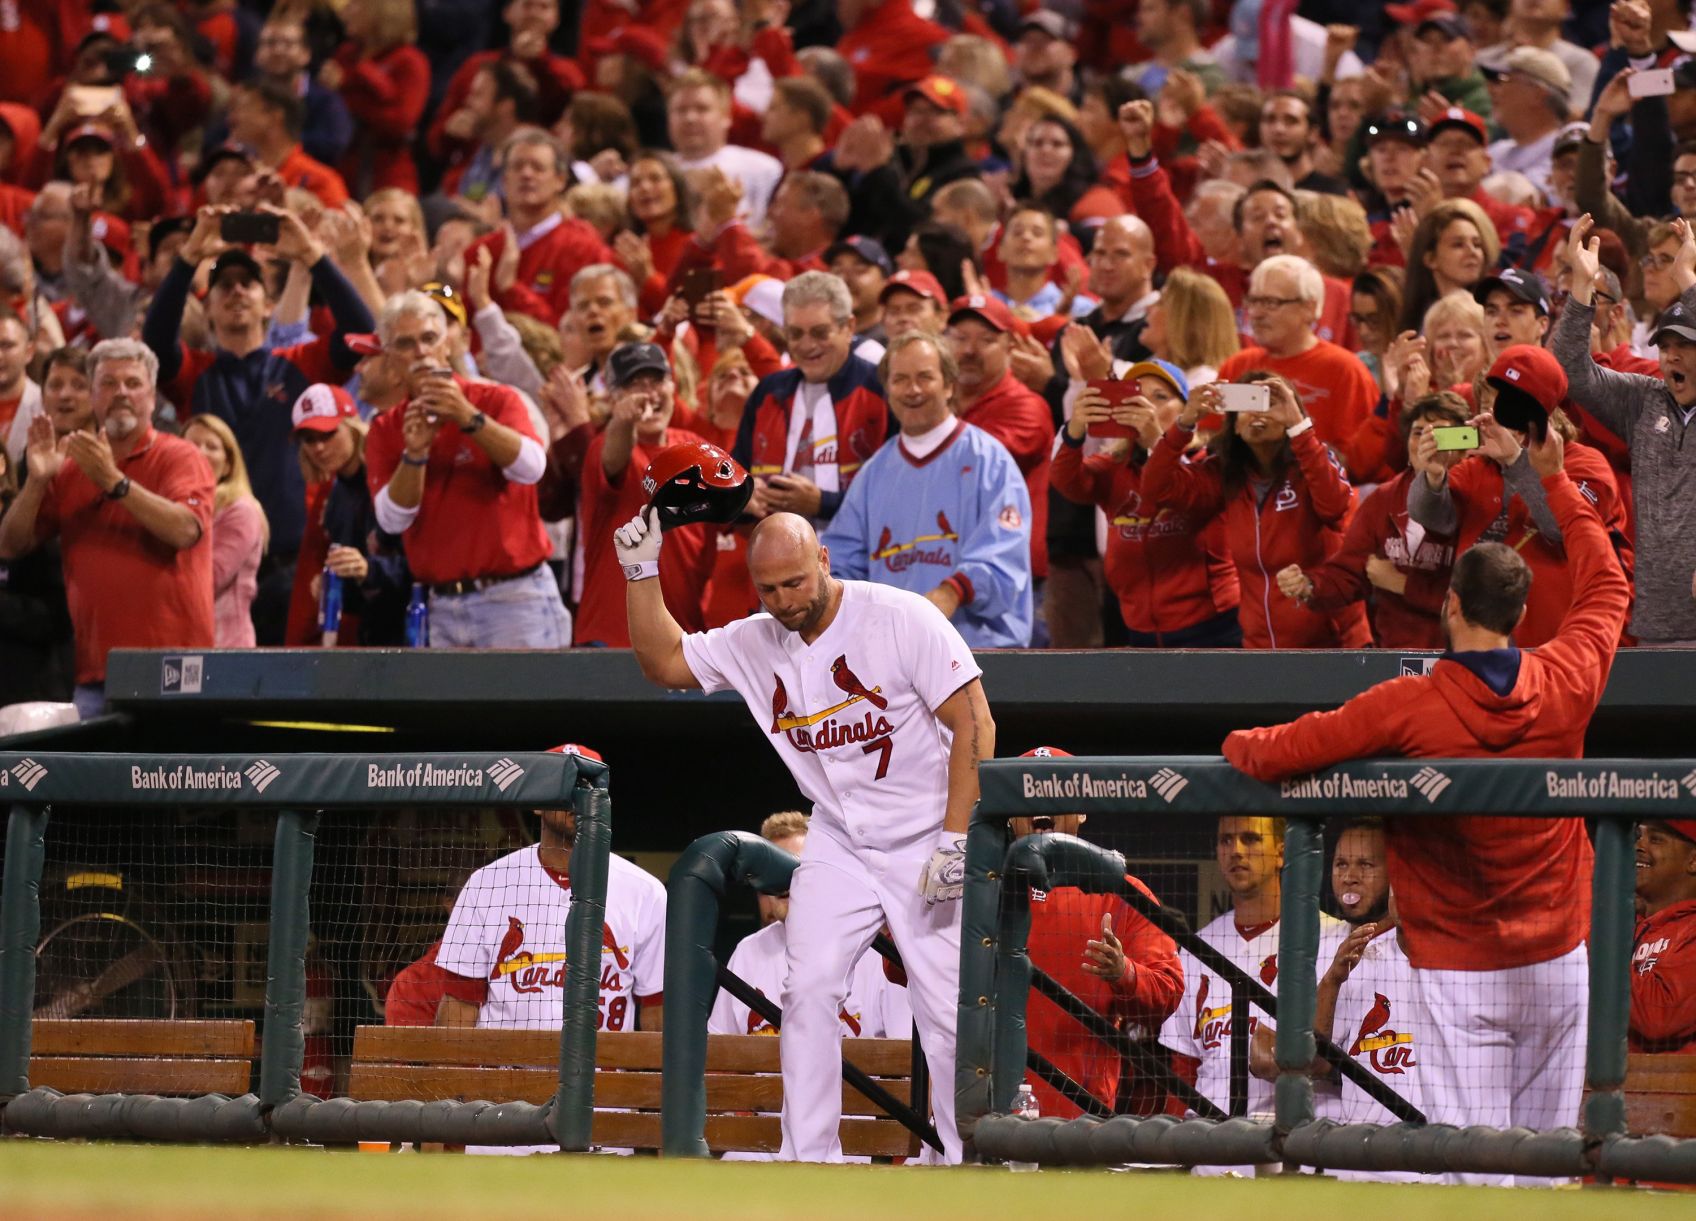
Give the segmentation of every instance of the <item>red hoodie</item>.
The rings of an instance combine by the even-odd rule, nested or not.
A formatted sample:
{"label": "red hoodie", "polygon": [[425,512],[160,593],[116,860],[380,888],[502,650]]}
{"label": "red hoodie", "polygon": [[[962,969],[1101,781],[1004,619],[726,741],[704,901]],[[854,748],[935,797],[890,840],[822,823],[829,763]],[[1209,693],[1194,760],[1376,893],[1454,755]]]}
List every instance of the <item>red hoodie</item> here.
{"label": "red hoodie", "polygon": [[[1571,604],[1575,590],[1567,550],[1541,537],[1524,503],[1514,496],[1504,505],[1505,486],[1501,469],[1493,460],[1476,455],[1462,461],[1449,471],[1449,485],[1461,517],[1455,541],[1455,555],[1462,554],[1479,540],[1505,509],[1507,515],[1502,542],[1518,551],[1531,569],[1533,579],[1524,618],[1512,637],[1523,648],[1534,648],[1555,637]],[[1634,569],[1634,554],[1626,536],[1626,517],[1612,470],[1595,448],[1573,441],[1565,446],[1565,467],[1578,492],[1594,506],[1615,545],[1618,561],[1628,577]],[[1448,583],[1447,574],[1417,573],[1409,576],[1407,595],[1424,604],[1440,603]]]}
{"label": "red hoodie", "polygon": [[[416,195],[419,175],[412,150],[417,129],[429,99],[431,72],[429,60],[415,46],[401,45],[367,56],[360,44],[347,41],[333,56],[345,74],[339,91],[356,123],[354,140],[339,167],[344,178],[362,197],[377,189],[394,187]],[[361,180],[367,172],[371,179],[367,188]]]}
{"label": "red hoodie", "polygon": [[1211,524],[1184,510],[1145,505],[1142,492],[1145,464],[1117,460],[1102,454],[1084,457],[1082,447],[1067,443],[1053,457],[1051,484],[1069,500],[1102,508],[1109,518],[1104,571],[1128,628],[1154,637],[1191,628],[1238,607],[1239,585],[1235,565]]}
{"label": "red hoodie", "polygon": [[843,34],[835,48],[855,71],[856,91],[849,108],[857,115],[876,113],[889,128],[899,127],[904,109],[903,89],[935,71],[933,49],[950,39],[952,31],[916,15],[909,0],[883,0],[866,11],[857,27]]}
{"label": "red hoodie", "polygon": [[1679,1052],[1696,1055],[1696,900],[1674,904],[1637,923],[1630,987],[1629,1049],[1634,1052]]}
{"label": "red hoodie", "polygon": [[[1542,481],[1565,540],[1577,595],[1554,640],[1539,648],[1458,655],[1485,663],[1518,664],[1510,689],[1502,695],[1457,657],[1442,658],[1429,674],[1381,682],[1333,711],[1315,712],[1283,725],[1230,733],[1222,753],[1235,767],[1264,782],[1302,774],[1345,760],[1386,756],[1417,758],[1581,758],[1588,723],[1603,691],[1630,603],[1630,588],[1597,513],[1562,471]],[[1581,818],[1466,817],[1390,819],[1387,861],[1411,964],[1418,969],[1497,971],[1550,960],[1572,951],[1589,933],[1592,854]]]}
{"label": "red hoodie", "polygon": [[[495,301],[504,310],[517,310],[555,327],[570,305],[570,280],[585,265],[613,262],[612,252],[593,227],[577,217],[560,217],[548,231],[521,249],[516,280],[511,288],[495,293]],[[499,261],[505,242],[504,232],[498,229],[476,240],[468,249],[467,258],[474,258],[477,246],[487,246],[496,265]]]}
{"label": "red hoodie", "polygon": [[1025,480],[1032,505],[1031,561],[1033,577],[1040,581],[1048,576],[1048,557],[1046,537],[1050,459],[1055,431],[1048,402],[1016,379],[1010,371],[969,406],[961,404],[960,418],[990,434],[1010,452]]}
{"label": "red hoodie", "polygon": [[[1444,643],[1439,611],[1455,554],[1453,537],[1426,531],[1408,518],[1407,495],[1414,472],[1409,470],[1375,489],[1361,504],[1350,523],[1340,548],[1323,564],[1306,572],[1314,588],[1309,605],[1328,612],[1367,599],[1370,592],[1373,635],[1378,647],[1396,649],[1441,649]],[[1403,575],[1422,574],[1424,582],[1410,581],[1403,595],[1372,587],[1366,575],[1366,561],[1376,555],[1390,560]]]}
{"label": "red hoodie", "polygon": [[1358,603],[1326,616],[1283,596],[1276,584],[1276,572],[1289,564],[1316,568],[1339,544],[1353,506],[1353,491],[1340,465],[1309,429],[1289,440],[1293,463],[1259,503],[1249,482],[1227,497],[1220,462],[1210,454],[1187,462],[1182,459],[1194,433],[1175,424],[1160,440],[1143,471],[1144,505],[1183,509],[1199,521],[1222,515],[1226,542],[1237,569],[1241,592],[1239,616],[1246,648],[1362,648],[1371,643],[1364,609]]}
{"label": "red hoodie", "polygon": [[[1174,943],[1116,895],[1087,894],[1075,887],[1061,887],[1047,892],[1031,890],[1029,951],[1032,967],[1045,972],[1097,1013],[1122,1024],[1136,1024],[1150,1038],[1176,1008],[1183,992],[1183,973]],[[1033,988],[1026,1003],[1027,1046],[1045,1057],[1101,1101],[1112,1107],[1120,1088],[1122,1073],[1134,1071],[1109,1047],[1096,1039],[1052,1000]],[[1110,981],[1082,970],[1084,944],[1101,936],[1103,915],[1109,915],[1130,967],[1128,978]],[[1081,1110],[1033,1072],[1027,1074],[1043,1116],[1077,1117]],[[1154,894],[1138,879],[1127,876],[1127,881],[1151,900]],[[1151,1111],[1159,1100],[1151,1095],[1139,1114]]]}

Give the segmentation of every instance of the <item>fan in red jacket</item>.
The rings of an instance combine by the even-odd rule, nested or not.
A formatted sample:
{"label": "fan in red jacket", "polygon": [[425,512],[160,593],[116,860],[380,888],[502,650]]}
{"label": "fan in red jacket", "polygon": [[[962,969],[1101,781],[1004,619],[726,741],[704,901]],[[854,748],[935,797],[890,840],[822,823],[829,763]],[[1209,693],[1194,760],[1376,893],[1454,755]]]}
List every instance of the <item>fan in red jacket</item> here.
{"label": "fan in red jacket", "polygon": [[[1583,943],[1588,931],[1592,854],[1581,819],[1462,817],[1390,821],[1389,866],[1409,958],[1432,1037],[1422,1066],[1430,1121],[1546,1129],[1572,1123],[1582,1094],[1587,984]],[[1523,612],[1531,571],[1516,551],[1499,544],[1481,544],[1460,556],[1442,612],[1450,650],[1428,674],[1384,681],[1333,711],[1311,713],[1284,725],[1231,733],[1222,746],[1227,761],[1260,781],[1275,781],[1345,760],[1389,755],[1439,759],[1459,757],[1579,758],[1591,715],[1601,697],[1629,607],[1630,588],[1598,516],[1560,467],[1564,442],[1552,429],[1532,457],[1565,542],[1577,594],[1554,640],[1535,650],[1520,650],[1509,640]]]}
{"label": "fan in red jacket", "polygon": [[[503,310],[518,310],[554,327],[570,305],[570,283],[577,272],[588,265],[613,262],[612,252],[589,222],[561,213],[561,197],[571,182],[570,167],[558,142],[541,128],[520,128],[507,141],[502,182],[506,200],[508,224],[474,242],[465,252],[468,265],[475,260],[477,248],[487,246],[493,258],[495,301]],[[516,274],[503,283],[501,258],[508,242],[515,240],[519,250]]]}
{"label": "fan in red jacket", "polygon": [[[1561,536],[1522,446],[1526,428],[1562,430],[1566,471],[1580,494],[1593,504],[1615,545],[1618,561],[1629,579],[1635,559],[1626,535],[1626,517],[1612,469],[1599,452],[1574,440],[1577,430],[1558,412],[1552,416],[1537,403],[1558,403],[1566,397],[1567,379],[1556,358],[1544,348],[1517,345],[1504,349],[1486,375],[1483,408],[1496,414],[1480,421],[1481,450],[1440,477],[1429,473],[1410,487],[1408,506],[1412,518],[1428,528],[1455,535],[1458,553],[1480,540],[1504,542],[1522,554],[1534,576],[1525,616],[1515,635],[1522,647],[1535,647],[1552,638],[1572,600],[1575,587]],[[1408,578],[1412,596],[1428,600],[1441,595],[1443,581],[1422,574]]]}
{"label": "fan in red jacket", "polygon": [[416,36],[416,19],[412,5],[357,4],[348,5],[343,18],[350,38],[319,71],[320,84],[339,91],[355,122],[355,137],[339,168],[345,180],[360,199],[377,189],[396,188],[417,194],[418,176],[412,145],[429,98],[431,75],[429,60],[412,42]]}
{"label": "fan in red jacket", "polygon": [[547,44],[560,24],[559,0],[509,0],[502,9],[502,18],[510,34],[507,47],[473,53],[454,71],[427,131],[426,150],[434,157],[445,161],[454,153],[468,154],[476,142],[474,131],[475,113],[465,108],[477,72],[486,65],[505,60],[523,65],[537,85],[536,122],[549,126],[556,122],[574,93],[585,86],[584,74],[574,61],[553,53]]}
{"label": "fan in red jacket", "polygon": [[1629,1049],[1634,1052],[1679,1052],[1696,1055],[1696,818],[1643,823],[1639,828],[1636,849],[1636,896],[1644,911],[1637,925],[1630,985]]}
{"label": "fan in red jacket", "polygon": [[856,89],[850,108],[856,115],[875,114],[892,130],[901,124],[906,87],[934,72],[934,50],[951,37],[949,29],[916,15],[909,0],[838,0],[836,11],[844,31],[835,48],[855,71]]}
{"label": "fan in red jacket", "polygon": [[[1175,943],[1116,895],[1089,894],[1070,886],[1046,891],[1031,889],[1028,951],[1033,969],[1042,971],[1098,1013],[1115,1021],[1132,1040],[1155,1039],[1162,1022],[1176,1009],[1185,985]],[[1026,1004],[1027,1045],[1110,1109],[1124,1100],[1130,1113],[1148,1114],[1156,1111],[1163,1097],[1132,1077],[1135,1070],[1110,1047],[1095,1038],[1045,994],[1033,987]],[[1009,828],[1015,839],[1044,831],[1076,836],[1086,815],[1067,814],[1010,819]],[[1079,1107],[1032,1071],[1024,1078],[1033,1088],[1042,1116],[1072,1118],[1082,1113]],[[1022,755],[1027,758],[1071,757],[1069,751],[1041,746]],[[1126,874],[1126,881],[1152,902],[1158,900],[1141,880]]]}
{"label": "fan in red jacket", "polygon": [[1199,521],[1221,516],[1226,544],[1237,568],[1241,591],[1240,618],[1245,648],[1360,648],[1371,642],[1364,609],[1357,604],[1326,616],[1281,596],[1274,575],[1289,564],[1319,565],[1337,548],[1353,507],[1353,491],[1338,461],[1315,436],[1313,424],[1290,383],[1274,374],[1250,373],[1244,381],[1268,387],[1270,410],[1230,412],[1227,427],[1197,460],[1184,460],[1199,419],[1223,408],[1219,385],[1203,387],[1191,397],[1154,449],[1141,478],[1144,505],[1183,510]]}
{"label": "fan in red jacket", "polygon": [[[1465,400],[1447,392],[1420,400],[1401,415],[1400,427],[1412,467],[1373,491],[1357,509],[1338,551],[1319,567],[1307,570],[1292,566],[1278,573],[1281,592],[1321,611],[1333,611],[1371,596],[1370,611],[1374,642],[1381,648],[1441,649],[1442,630],[1438,615],[1455,553],[1453,536],[1428,530],[1408,517],[1407,500],[1411,481],[1420,475],[1413,448],[1432,426],[1465,426],[1470,414]],[[1464,456],[1464,451],[1439,451],[1430,461],[1447,471]]]}
{"label": "fan in red jacket", "polygon": [[[1210,523],[1183,509],[1145,505],[1142,486],[1149,453],[1173,423],[1190,393],[1183,373],[1165,362],[1147,361],[1131,366],[1122,379],[1136,384],[1139,396],[1117,406],[1092,387],[1080,391],[1052,463],[1051,483],[1065,498],[1104,509],[1108,522],[1104,575],[1118,600],[1132,647],[1238,647],[1243,639],[1237,619],[1239,584],[1234,563],[1225,549],[1217,516]],[[1084,445],[1090,434],[1113,438],[1106,449],[1086,457]]]}

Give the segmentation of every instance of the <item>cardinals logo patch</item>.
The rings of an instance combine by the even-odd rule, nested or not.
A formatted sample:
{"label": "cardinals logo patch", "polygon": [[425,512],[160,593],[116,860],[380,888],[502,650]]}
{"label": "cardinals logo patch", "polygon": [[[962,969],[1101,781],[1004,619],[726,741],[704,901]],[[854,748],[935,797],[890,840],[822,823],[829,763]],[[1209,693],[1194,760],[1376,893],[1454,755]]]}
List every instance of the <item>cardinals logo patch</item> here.
{"label": "cardinals logo patch", "polygon": [[1413,1034],[1390,1029],[1391,1009],[1390,1001],[1381,993],[1374,993],[1374,1004],[1362,1020],[1358,1033],[1348,1050],[1352,1057],[1368,1056],[1371,1067],[1381,1075],[1400,1075],[1418,1066],[1414,1057]]}
{"label": "cardinals logo patch", "polygon": [[[851,669],[845,653],[830,663],[830,674],[833,685],[847,697],[817,712],[806,714],[796,714],[782,678],[774,674],[770,734],[783,734],[796,750],[816,751],[883,738],[893,732],[893,724],[882,714],[888,710],[889,702],[880,685],[868,685]],[[838,720],[837,716],[858,704],[870,705],[859,720]]]}
{"label": "cardinals logo patch", "polygon": [[954,560],[952,548],[945,545],[925,547],[926,544],[944,544],[958,542],[960,537],[944,512],[939,510],[936,514],[936,533],[920,534],[910,541],[896,540],[890,527],[883,527],[870,558],[875,562],[880,560],[889,571],[899,573],[918,563],[948,566],[952,570]]}

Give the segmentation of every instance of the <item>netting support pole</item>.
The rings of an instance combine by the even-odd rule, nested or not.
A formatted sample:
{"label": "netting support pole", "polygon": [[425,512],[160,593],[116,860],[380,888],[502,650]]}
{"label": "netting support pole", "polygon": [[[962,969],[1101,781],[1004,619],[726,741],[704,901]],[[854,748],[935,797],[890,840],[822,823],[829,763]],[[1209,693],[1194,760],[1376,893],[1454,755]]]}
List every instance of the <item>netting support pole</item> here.
{"label": "netting support pole", "polygon": [[1591,929],[1589,941],[1589,991],[1587,1069],[1588,1096],[1582,1117],[1586,1144],[1597,1145],[1610,1136],[1626,1133],[1624,1083],[1627,1067],[1627,1039],[1630,999],[1630,960],[1634,931],[1635,853],[1631,820],[1615,817],[1598,820],[1595,831]]}
{"label": "netting support pole", "polygon": [[273,853],[270,925],[259,1092],[262,1116],[298,1097],[304,1049],[304,1015],[306,996],[306,956],[310,933],[309,890],[313,871],[318,814],[284,810],[278,814]]}
{"label": "netting support pole", "polygon": [[558,1085],[551,1121],[561,1151],[582,1152],[591,1148],[600,978],[610,838],[610,796],[605,787],[579,789],[575,795],[576,833],[571,860],[572,901],[566,929],[567,957]]}
{"label": "netting support pole", "polygon": [[1323,831],[1319,820],[1291,817],[1286,825],[1281,900],[1279,960],[1277,977],[1278,1023],[1275,1034],[1275,1057],[1280,1073],[1275,1089],[1275,1128],[1281,1135],[1314,1118],[1313,1087],[1308,1071],[1317,1051],[1314,1029],[1319,931],[1319,900],[1323,863]]}
{"label": "netting support pole", "polygon": [[40,935],[40,884],[44,860],[44,840],[50,812],[46,806],[13,805],[9,814],[3,880],[0,884],[0,1103],[27,1092],[35,985],[36,949]]}
{"label": "netting support pole", "polygon": [[[957,1013],[955,1097],[956,1119],[962,1140],[964,1161],[976,1160],[972,1135],[976,1121],[992,1110],[990,1091],[996,1029],[1003,1015],[996,1004],[977,1005],[977,997],[1008,998],[1008,993],[999,987],[996,979],[999,931],[1000,869],[1010,841],[1006,822],[975,813],[968,829],[965,863],[966,879],[962,903],[960,982],[960,1003]],[[933,1088],[949,1088],[949,1082],[935,1082]]]}

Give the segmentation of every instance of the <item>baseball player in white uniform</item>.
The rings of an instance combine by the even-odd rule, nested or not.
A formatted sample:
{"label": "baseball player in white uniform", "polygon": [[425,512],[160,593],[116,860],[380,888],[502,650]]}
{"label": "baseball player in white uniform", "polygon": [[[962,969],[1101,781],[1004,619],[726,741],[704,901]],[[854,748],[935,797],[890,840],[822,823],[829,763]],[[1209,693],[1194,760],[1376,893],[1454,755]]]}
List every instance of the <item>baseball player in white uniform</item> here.
{"label": "baseball player in white uniform", "polygon": [[750,575],[765,612],[712,631],[686,636],[665,608],[657,577],[661,542],[658,511],[650,508],[614,533],[626,578],[631,641],[645,676],[664,687],[738,691],[814,808],[810,832],[791,890],[781,1051],[784,1084],[783,1159],[840,1161],[840,1014],[852,968],[885,923],[906,964],[909,999],[933,1077],[932,1112],[949,1163],[961,1160],[953,1091],[964,836],[978,791],[977,764],[994,753],[994,726],[972,654],[935,603],[916,593],[830,577],[829,556],[804,518],[784,513],[765,518],[752,532],[747,553]]}

